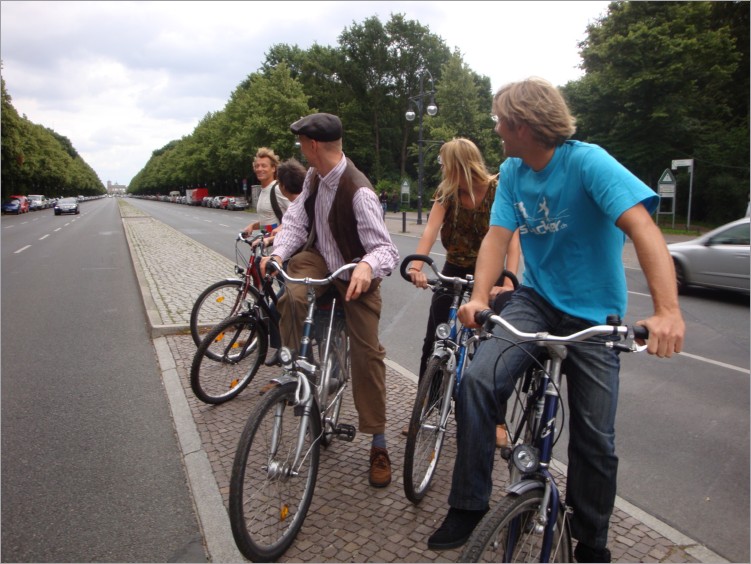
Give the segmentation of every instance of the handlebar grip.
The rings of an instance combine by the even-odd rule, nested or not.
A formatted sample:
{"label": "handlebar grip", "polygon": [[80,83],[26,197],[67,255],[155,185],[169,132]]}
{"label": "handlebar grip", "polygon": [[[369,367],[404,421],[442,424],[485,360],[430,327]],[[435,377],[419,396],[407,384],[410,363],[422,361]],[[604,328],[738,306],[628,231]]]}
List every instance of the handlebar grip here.
{"label": "handlebar grip", "polygon": [[485,309],[475,314],[475,320],[479,326],[483,326],[488,320],[495,312],[491,309]]}
{"label": "handlebar grip", "polygon": [[519,285],[518,279],[514,273],[510,271],[504,269],[502,275],[502,279],[509,278],[512,282],[513,287],[516,291]]}
{"label": "handlebar grip", "polygon": [[647,340],[649,336],[649,331],[646,326],[638,325],[631,326],[632,327],[635,338],[640,339]]}
{"label": "handlebar grip", "polygon": [[401,264],[400,269],[400,274],[406,281],[411,283],[412,281],[410,277],[407,272],[407,268],[410,263],[415,260],[418,260],[427,264],[432,267],[433,263],[433,259],[426,255],[412,254],[404,258]]}

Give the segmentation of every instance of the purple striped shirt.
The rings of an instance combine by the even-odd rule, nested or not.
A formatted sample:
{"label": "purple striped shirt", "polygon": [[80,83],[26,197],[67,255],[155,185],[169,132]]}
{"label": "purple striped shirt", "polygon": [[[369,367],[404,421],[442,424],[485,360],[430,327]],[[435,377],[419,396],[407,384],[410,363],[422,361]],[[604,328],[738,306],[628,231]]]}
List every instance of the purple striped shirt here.
{"label": "purple striped shirt", "polygon": [[[354,195],[353,202],[359,237],[366,253],[362,260],[370,265],[374,278],[382,278],[390,273],[397,265],[399,258],[398,251],[391,239],[383,220],[383,211],[378,197],[373,190],[367,187],[360,187]],[[315,204],[316,236],[315,246],[332,272],[346,263],[334,239],[328,224],[328,216],[342,175],[346,168],[346,159],[343,153],[340,162],[324,177],[319,177],[318,193]],[[284,214],[283,227],[275,238],[273,254],[278,256],[285,261],[306,242],[308,237],[308,218],[303,204],[308,196],[313,175],[318,173],[312,166],[308,171],[301,194],[297,197]],[[349,272],[344,277],[348,279]]]}

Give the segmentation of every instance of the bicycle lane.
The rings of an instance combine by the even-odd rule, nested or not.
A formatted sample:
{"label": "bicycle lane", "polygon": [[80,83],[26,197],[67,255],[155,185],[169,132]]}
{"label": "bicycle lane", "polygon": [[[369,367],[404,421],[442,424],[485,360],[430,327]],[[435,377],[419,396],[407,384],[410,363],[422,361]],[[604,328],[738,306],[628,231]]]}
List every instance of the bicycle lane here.
{"label": "bicycle lane", "polygon": [[[279,369],[262,367],[250,385],[236,399],[218,406],[205,405],[194,397],[189,384],[190,366],[196,349],[188,332],[188,321],[193,300],[210,282],[234,275],[234,263],[121,200],[121,214],[142,293],[165,386],[206,546],[212,562],[235,562],[244,560],[233,541],[227,511],[230,475],[237,441],[249,414],[258,399],[258,391]],[[460,550],[437,553],[427,549],[426,541],[445,514],[455,449],[455,438],[449,435],[431,490],[417,507],[404,496],[402,475],[404,440],[399,431],[407,424],[416,388],[416,377],[387,358],[388,418],[387,438],[392,463],[393,483],[380,491],[368,486],[368,437],[359,435],[350,443],[338,441],[322,453],[314,500],[299,535],[280,561],[323,562],[417,562],[456,561]],[[614,561],[717,562],[724,560],[696,542],[619,498],[612,518],[609,543]],[[395,233],[419,236],[422,229],[412,216],[388,215],[386,224]],[[491,505],[501,500],[507,471],[498,463]],[[357,419],[350,395],[346,394],[340,421],[355,424]],[[561,480],[566,468],[559,466]]]}

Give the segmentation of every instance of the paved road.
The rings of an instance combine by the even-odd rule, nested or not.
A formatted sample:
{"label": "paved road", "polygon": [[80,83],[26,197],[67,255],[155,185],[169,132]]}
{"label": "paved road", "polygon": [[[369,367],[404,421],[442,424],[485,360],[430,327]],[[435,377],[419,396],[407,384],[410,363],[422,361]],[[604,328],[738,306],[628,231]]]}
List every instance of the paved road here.
{"label": "paved road", "polygon": [[2,219],[2,521],[2,558],[4,562],[206,561],[206,555],[173,426],[143,308],[133,306],[142,303],[117,206],[111,201],[83,202],[80,215],[55,217],[51,209]]}

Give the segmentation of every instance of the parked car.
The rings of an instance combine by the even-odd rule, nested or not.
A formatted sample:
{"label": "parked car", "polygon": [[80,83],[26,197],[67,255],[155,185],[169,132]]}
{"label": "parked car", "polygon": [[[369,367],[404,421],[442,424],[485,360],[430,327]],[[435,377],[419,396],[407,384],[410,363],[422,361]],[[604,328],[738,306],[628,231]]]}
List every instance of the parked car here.
{"label": "parked car", "polygon": [[5,200],[2,205],[2,213],[11,213],[16,214],[27,213],[29,210],[29,201],[26,196],[12,195]]}
{"label": "parked car", "polygon": [[54,215],[69,214],[79,214],[80,212],[78,199],[73,197],[59,199],[54,208]]}
{"label": "parked car", "polygon": [[229,209],[229,204],[230,198],[228,197],[221,197],[219,203],[219,208],[222,209]]}
{"label": "parked car", "polygon": [[219,208],[223,196],[215,196],[212,200],[211,207],[214,208]]}
{"label": "parked car", "polygon": [[49,208],[49,203],[47,199],[42,195],[33,195],[28,195],[29,203],[29,207],[30,211],[40,210]]}
{"label": "parked car", "polygon": [[229,200],[228,209],[233,210],[244,210],[248,208],[248,203],[246,197],[230,197]]}
{"label": "parked car", "polygon": [[211,207],[211,204],[213,200],[213,197],[207,196],[203,198],[202,197],[201,206],[204,207]]}
{"label": "parked car", "polygon": [[674,261],[679,292],[683,291],[690,286],[701,286],[736,291],[749,294],[750,248],[750,219],[748,217],[731,222],[690,241],[669,244],[668,248]]}

